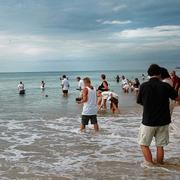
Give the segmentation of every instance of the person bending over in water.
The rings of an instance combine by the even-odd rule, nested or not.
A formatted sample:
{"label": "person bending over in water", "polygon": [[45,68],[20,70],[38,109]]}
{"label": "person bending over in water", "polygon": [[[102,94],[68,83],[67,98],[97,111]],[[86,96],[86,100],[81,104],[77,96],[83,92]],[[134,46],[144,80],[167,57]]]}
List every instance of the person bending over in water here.
{"label": "person bending over in water", "polygon": [[102,101],[101,106],[99,106],[99,109],[100,111],[104,103],[103,101],[106,100],[110,101],[111,102],[110,107],[110,109],[113,114],[116,113],[120,113],[118,106],[119,102],[118,98],[119,100],[119,98],[117,94],[113,92],[109,91],[104,91],[106,92],[102,92]]}
{"label": "person bending over in water", "polygon": [[156,146],[157,150],[157,160],[156,160],[158,164],[163,164],[164,158],[164,149],[163,147],[167,145],[169,142],[169,125],[171,122],[170,110],[169,105],[169,99],[175,100],[175,99],[179,101],[180,97],[178,97],[178,94],[176,90],[167,83],[162,82],[161,79],[161,67],[155,64],[153,64],[149,67],[148,72],[149,77],[150,75],[150,80],[147,82],[143,83],[140,87],[140,89],[137,100],[137,103],[142,105],[143,107],[143,115],[142,124],[141,124],[138,138],[138,142],[142,150],[142,152],[146,161],[143,165],[143,167],[145,167],[153,165],[153,160],[151,151],[149,147],[151,144],[153,137],[155,137]]}
{"label": "person bending over in water", "polygon": [[129,93],[129,88],[130,88],[128,80],[126,79],[124,75],[122,77],[122,88],[124,92],[125,93]]}
{"label": "person bending over in water", "polygon": [[[98,106],[100,106],[102,101],[102,97],[101,93],[105,91],[108,91],[109,90],[109,86],[107,81],[106,80],[106,75],[104,74],[101,75],[102,82],[100,86],[98,88]],[[103,108],[106,110],[107,108],[106,104],[106,100],[104,100]]]}
{"label": "person bending over in water", "polygon": [[68,91],[70,86],[68,81],[66,75],[63,75],[63,79],[61,84],[62,86],[63,96],[66,97],[68,96]]}
{"label": "person bending over in water", "polygon": [[91,81],[90,78],[87,77],[83,79],[84,83],[83,95],[82,100],[77,103],[82,104],[83,104],[82,119],[80,130],[82,131],[85,130],[86,126],[87,125],[88,125],[90,119],[91,122],[94,126],[95,131],[99,131],[99,128],[97,120],[97,98],[96,89],[91,85]]}
{"label": "person bending over in water", "polygon": [[18,90],[20,95],[24,95],[25,93],[25,88],[23,83],[21,81],[18,86]]}

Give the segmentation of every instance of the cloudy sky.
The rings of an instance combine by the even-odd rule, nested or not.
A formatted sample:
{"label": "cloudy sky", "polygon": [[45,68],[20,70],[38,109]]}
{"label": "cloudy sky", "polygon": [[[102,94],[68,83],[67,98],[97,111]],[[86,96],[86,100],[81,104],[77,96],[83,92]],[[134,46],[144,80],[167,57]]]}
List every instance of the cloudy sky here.
{"label": "cloudy sky", "polygon": [[180,65],[180,0],[0,0],[0,71],[50,71],[83,70],[102,70],[141,69],[146,68],[149,63],[158,63],[172,68]]}

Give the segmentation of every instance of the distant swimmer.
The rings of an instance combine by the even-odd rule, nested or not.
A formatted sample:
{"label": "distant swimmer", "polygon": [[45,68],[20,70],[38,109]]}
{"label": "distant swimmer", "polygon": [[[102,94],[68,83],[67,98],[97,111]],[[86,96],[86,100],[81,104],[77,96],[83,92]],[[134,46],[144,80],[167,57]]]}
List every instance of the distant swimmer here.
{"label": "distant swimmer", "polygon": [[118,106],[119,102],[119,98],[117,94],[113,92],[109,91],[104,91],[106,92],[102,92],[102,102],[100,107],[99,108],[100,111],[103,106],[104,102],[104,100],[110,101],[110,109],[113,114],[116,113],[120,113]]}
{"label": "distant swimmer", "polygon": [[142,74],[142,80],[144,81],[146,79],[145,74]]}
{"label": "distant swimmer", "polygon": [[80,130],[82,131],[85,130],[86,126],[87,125],[88,125],[90,119],[91,122],[94,126],[95,131],[99,131],[99,128],[97,120],[97,100],[96,89],[91,85],[91,81],[89,77],[83,79],[84,83],[83,95],[82,100],[77,103],[79,104],[83,104],[82,119]]}
{"label": "distant swimmer", "polygon": [[68,96],[68,92],[69,88],[70,87],[69,82],[66,76],[67,75],[63,75],[63,79],[61,84],[62,88],[63,96],[66,97]]}
{"label": "distant swimmer", "polygon": [[119,83],[120,81],[120,76],[118,74],[116,77],[116,82]]}
{"label": "distant swimmer", "polygon": [[43,81],[41,81],[40,88],[43,90],[45,90],[45,82]]}
{"label": "distant swimmer", "polygon": [[18,86],[18,90],[20,95],[24,95],[25,93],[25,88],[23,83],[21,81]]}

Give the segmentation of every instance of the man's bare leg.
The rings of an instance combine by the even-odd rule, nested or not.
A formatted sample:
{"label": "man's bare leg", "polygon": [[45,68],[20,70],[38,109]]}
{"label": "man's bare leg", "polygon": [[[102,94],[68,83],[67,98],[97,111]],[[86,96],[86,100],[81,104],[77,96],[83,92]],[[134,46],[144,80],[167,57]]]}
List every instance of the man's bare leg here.
{"label": "man's bare leg", "polygon": [[99,126],[97,122],[95,125],[94,123],[94,129],[97,133],[99,130]]}
{"label": "man's bare leg", "polygon": [[151,150],[150,150],[149,146],[147,146],[141,145],[142,152],[144,156],[145,160],[151,163],[153,163]]}
{"label": "man's bare leg", "polygon": [[80,130],[82,133],[85,129],[86,128],[85,125],[81,124],[80,129]]}
{"label": "man's bare leg", "polygon": [[162,147],[157,147],[157,163],[162,164],[163,164],[164,156],[164,148]]}

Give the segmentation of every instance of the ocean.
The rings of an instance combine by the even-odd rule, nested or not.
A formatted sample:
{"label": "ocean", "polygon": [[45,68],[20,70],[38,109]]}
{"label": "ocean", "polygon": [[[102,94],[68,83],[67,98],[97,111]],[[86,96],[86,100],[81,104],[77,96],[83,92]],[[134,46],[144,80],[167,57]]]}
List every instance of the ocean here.
{"label": "ocean", "polygon": [[[20,73],[0,73],[0,100],[1,104],[0,111],[0,130],[1,134],[0,139],[0,179],[79,179],[86,180],[97,179],[101,180],[136,179],[180,179],[180,135],[176,123],[171,127],[170,142],[166,149],[166,160],[171,165],[154,169],[143,169],[140,165],[143,160],[137,141],[138,129],[141,122],[142,108],[136,104],[136,96],[132,93],[124,94],[121,89],[121,84],[116,82],[115,78],[117,74],[124,75],[129,79],[133,79],[137,77],[141,80],[142,71],[135,71],[75,72],[54,72]],[[81,114],[82,106],[75,103],[75,99],[78,95],[76,77],[91,77],[92,83],[96,88],[101,83],[100,74],[105,73],[111,89],[119,95],[121,115],[112,115],[110,112],[98,114],[98,119],[100,126],[100,133],[94,133],[90,124],[85,133],[80,133],[79,128],[81,120]],[[70,84],[70,92],[68,98],[63,98],[60,85],[60,78],[64,73],[68,76]],[[24,82],[26,90],[26,95],[20,97],[16,88],[20,80]],[[179,110],[174,112],[173,119],[174,123],[179,120],[180,114]],[[45,92],[40,89],[40,83],[43,79],[46,84]],[[154,153],[156,147],[152,146]]]}

